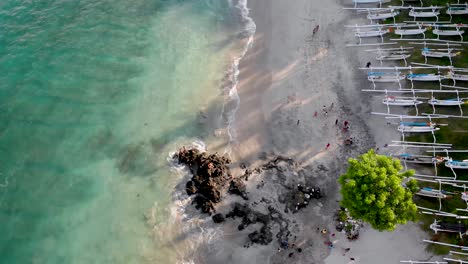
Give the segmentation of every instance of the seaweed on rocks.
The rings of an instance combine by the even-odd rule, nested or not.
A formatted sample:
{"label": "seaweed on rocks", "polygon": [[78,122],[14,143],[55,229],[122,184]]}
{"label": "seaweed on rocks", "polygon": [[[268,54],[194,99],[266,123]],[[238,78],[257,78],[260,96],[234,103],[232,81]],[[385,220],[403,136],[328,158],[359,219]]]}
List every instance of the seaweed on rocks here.
{"label": "seaweed on rocks", "polygon": [[187,165],[193,176],[191,180],[186,183],[186,191],[188,195],[197,195],[193,201],[196,205],[196,208],[205,213],[211,214],[216,211],[214,205],[222,200],[222,194],[225,193],[227,186],[232,177],[229,170],[228,165],[231,162],[230,159],[219,155],[217,153],[209,155],[194,148],[190,149],[183,147],[173,156],[177,159],[179,163]]}

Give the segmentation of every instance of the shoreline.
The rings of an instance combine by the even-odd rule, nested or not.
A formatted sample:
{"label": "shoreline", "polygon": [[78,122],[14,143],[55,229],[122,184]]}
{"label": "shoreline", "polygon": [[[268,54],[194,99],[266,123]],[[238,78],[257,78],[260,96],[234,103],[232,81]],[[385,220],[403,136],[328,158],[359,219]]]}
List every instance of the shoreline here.
{"label": "shoreline", "polygon": [[[300,165],[293,173],[293,177],[305,171],[322,174],[318,177],[305,175],[292,180],[294,184],[311,179],[322,187],[327,197],[290,218],[297,223],[295,232],[305,252],[294,255],[293,259],[277,252],[278,243],[274,242],[267,246],[255,246],[245,249],[242,244],[245,234],[236,233],[236,224],[223,223],[224,239],[218,247],[224,249],[215,257],[206,259],[208,264],[223,260],[227,263],[240,263],[254,258],[257,263],[282,263],[286,262],[308,263],[312,260],[318,263],[349,263],[348,255],[341,258],[339,250],[331,251],[322,242],[323,238],[314,230],[325,227],[334,230],[332,223],[334,211],[339,208],[339,194],[336,179],[344,171],[347,159],[367,151],[370,147],[380,147],[381,143],[395,138],[396,132],[375,124],[376,118],[370,115],[371,108],[377,104],[375,98],[364,94],[359,90],[369,85],[357,68],[368,60],[368,55],[356,49],[345,48],[345,42],[355,42],[354,37],[342,25],[361,19],[352,17],[343,10],[342,1],[330,2],[299,0],[289,4],[279,0],[250,0],[248,4],[250,15],[257,26],[252,46],[240,61],[237,91],[240,99],[235,116],[234,124],[237,140],[232,146],[233,174],[241,175],[243,166],[258,167],[270,158],[279,155],[292,158]],[[405,232],[379,233],[367,227],[360,241],[350,243],[340,234],[336,235],[337,245],[352,245],[351,254],[357,254],[355,263],[374,263],[380,256],[367,253],[367,247],[390,239],[390,249],[386,254],[386,263],[396,262],[402,247],[417,247],[415,257],[427,257],[422,244],[417,241],[406,241],[400,245],[398,241],[410,235],[421,236],[421,231],[417,224],[409,224],[401,228]],[[247,188],[253,191],[264,176],[254,176]],[[269,191],[281,193],[281,188],[287,187],[285,182],[282,186],[271,186]],[[348,121],[351,125],[350,131],[342,132],[343,121]],[[356,143],[352,146],[344,146],[343,140],[350,137]],[[313,27],[320,25],[319,31],[314,36]],[[386,250],[386,246],[375,246],[381,250]],[[316,168],[326,168],[322,172]],[[332,146],[325,150],[328,143]]]}

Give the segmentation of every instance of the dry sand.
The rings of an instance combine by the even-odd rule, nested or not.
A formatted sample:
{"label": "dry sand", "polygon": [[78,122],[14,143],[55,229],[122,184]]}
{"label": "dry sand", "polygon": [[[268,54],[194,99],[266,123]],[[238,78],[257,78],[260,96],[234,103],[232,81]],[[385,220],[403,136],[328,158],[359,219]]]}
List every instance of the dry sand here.
{"label": "dry sand", "polygon": [[[257,26],[254,43],[240,65],[239,88],[240,106],[235,120],[236,138],[232,154],[237,166],[243,163],[251,167],[258,167],[270,157],[277,155],[290,157],[298,162],[297,169],[285,166],[282,174],[269,171],[253,176],[248,183],[248,191],[253,196],[249,202],[254,203],[263,197],[269,198],[277,208],[285,208],[277,202],[279,195],[284,192],[284,186],[308,182],[321,186],[326,197],[296,214],[286,215],[291,222],[290,231],[297,236],[296,245],[303,249],[303,253],[295,253],[290,259],[287,252],[277,252],[279,242],[275,241],[268,246],[254,245],[248,248],[243,247],[247,240],[246,235],[256,227],[240,232],[236,230],[237,223],[224,223],[224,240],[216,243],[206,263],[349,263],[352,256],[356,259],[355,263],[396,263],[403,259],[421,260],[430,258],[421,241],[425,234],[414,224],[409,224],[392,233],[378,232],[366,227],[358,241],[348,242],[341,233],[329,238],[317,233],[317,228],[327,227],[333,231],[333,214],[338,207],[339,193],[336,179],[346,168],[346,160],[376,146],[381,148],[381,152],[388,152],[381,147],[390,140],[400,138],[395,129],[388,128],[382,118],[369,115],[371,110],[386,111],[377,100],[359,90],[370,87],[364,74],[357,69],[370,59],[357,48],[346,48],[345,43],[356,43],[352,31],[344,28],[344,24],[365,23],[365,21],[342,9],[346,5],[351,7],[351,1],[317,0],[249,0],[251,15]],[[328,239],[335,241],[335,249],[330,250],[323,242]],[[346,137],[353,137],[354,146],[344,146],[343,142]],[[342,132],[342,125],[345,120],[350,122],[350,131]],[[350,247],[350,251],[344,257],[341,249]],[[317,24],[321,27],[314,36],[313,30]],[[325,149],[329,142],[331,148]]]}

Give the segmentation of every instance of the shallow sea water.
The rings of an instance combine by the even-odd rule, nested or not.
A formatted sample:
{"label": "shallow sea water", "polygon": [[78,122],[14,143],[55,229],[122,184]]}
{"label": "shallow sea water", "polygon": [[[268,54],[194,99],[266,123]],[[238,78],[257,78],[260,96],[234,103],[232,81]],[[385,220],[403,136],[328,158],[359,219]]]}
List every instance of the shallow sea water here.
{"label": "shallow sea water", "polygon": [[168,153],[207,134],[198,121],[200,111],[219,111],[222,100],[220,88],[229,60],[230,39],[233,33],[229,26],[232,9],[227,1],[97,0],[60,0],[30,1],[4,0],[0,5],[0,128],[0,263],[173,263],[180,260],[188,247],[181,237],[173,237],[179,227],[171,219],[174,187],[181,179],[181,173],[170,169],[167,159]]}

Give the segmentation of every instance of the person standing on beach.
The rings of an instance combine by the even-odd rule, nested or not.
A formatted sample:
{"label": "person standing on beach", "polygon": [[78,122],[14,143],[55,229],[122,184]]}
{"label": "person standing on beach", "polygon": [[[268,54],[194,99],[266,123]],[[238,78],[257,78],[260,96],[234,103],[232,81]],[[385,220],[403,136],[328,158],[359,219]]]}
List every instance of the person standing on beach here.
{"label": "person standing on beach", "polygon": [[329,142],[326,146],[326,150],[328,150],[330,146],[330,144]]}
{"label": "person standing on beach", "polygon": [[336,119],[335,124],[336,125],[338,125],[338,119]]}
{"label": "person standing on beach", "polygon": [[319,28],[319,25],[315,26],[315,28],[313,30],[313,35],[314,35],[318,32]]}

